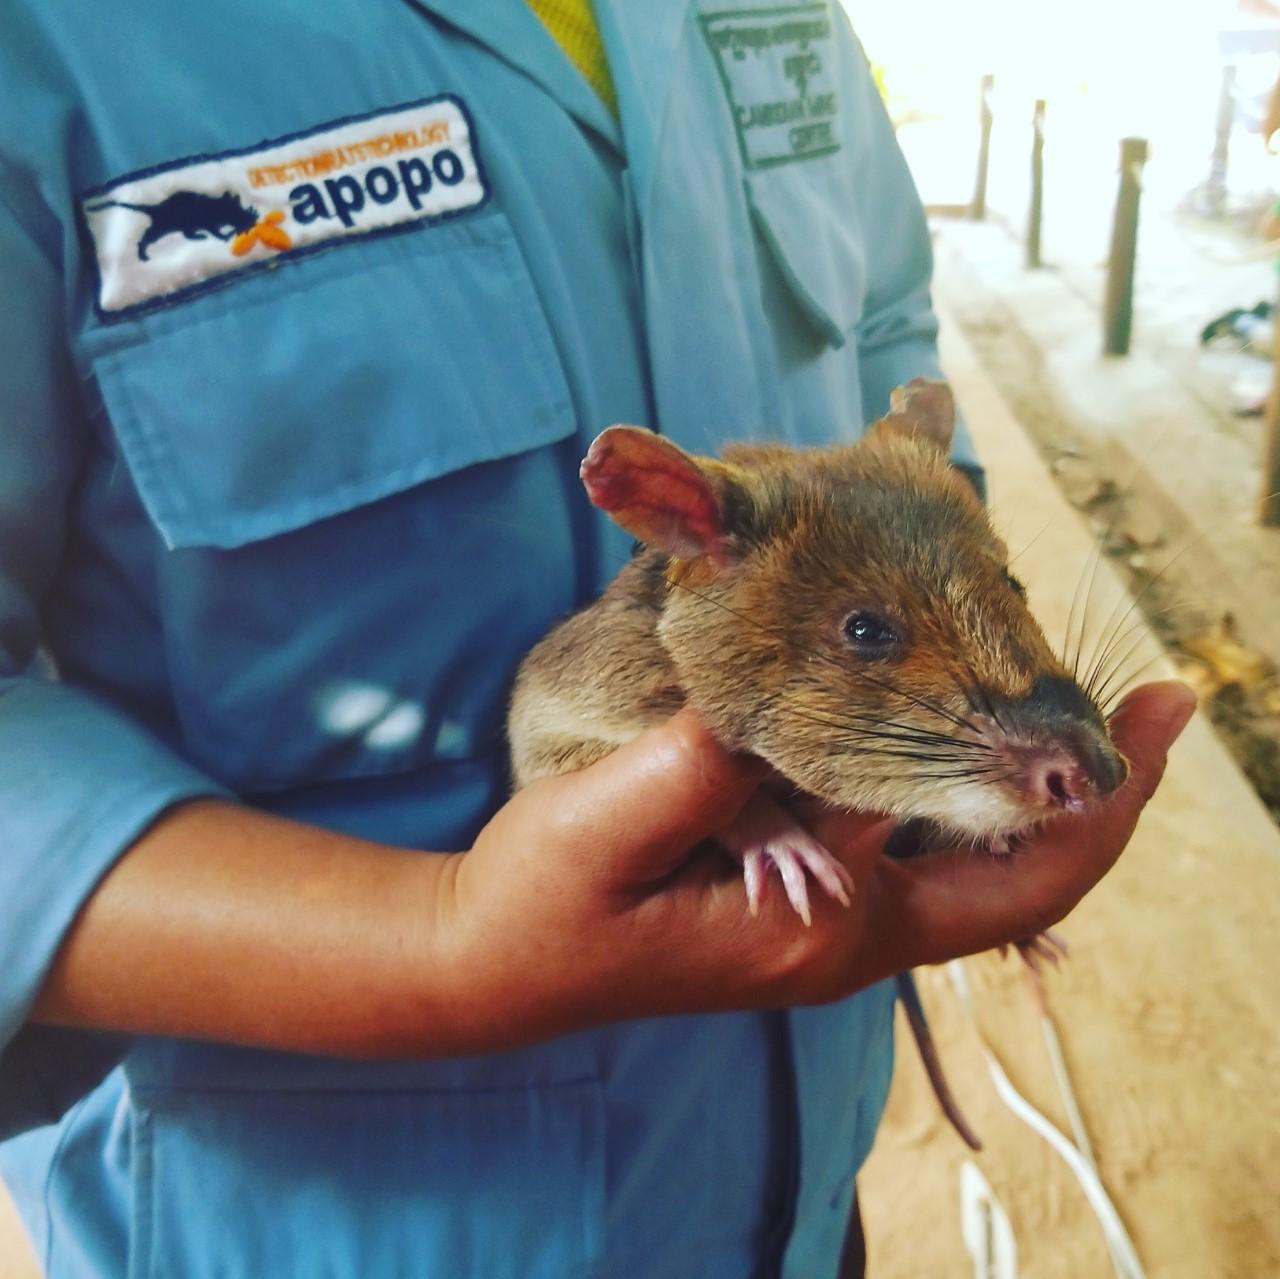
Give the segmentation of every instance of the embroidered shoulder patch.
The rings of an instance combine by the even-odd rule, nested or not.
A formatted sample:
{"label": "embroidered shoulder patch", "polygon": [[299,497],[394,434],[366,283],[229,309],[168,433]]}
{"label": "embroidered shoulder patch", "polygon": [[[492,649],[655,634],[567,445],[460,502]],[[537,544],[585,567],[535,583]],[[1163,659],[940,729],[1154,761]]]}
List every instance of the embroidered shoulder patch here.
{"label": "embroidered shoulder patch", "polygon": [[841,147],[836,127],[837,92],[830,66],[832,19],[827,3],[811,3],[785,7],[705,13],[699,17],[733,113],[742,160],[747,169],[758,169],[833,153]]}
{"label": "embroidered shoulder patch", "polygon": [[81,196],[81,206],[96,253],[98,272],[97,310],[102,319],[116,319],[220,285],[231,275],[252,271],[320,249],[347,238],[412,230],[481,207],[490,191],[476,151],[472,123],[461,101],[449,94],[365,115],[337,120],[311,130],[240,150],[193,156],[125,176]]}

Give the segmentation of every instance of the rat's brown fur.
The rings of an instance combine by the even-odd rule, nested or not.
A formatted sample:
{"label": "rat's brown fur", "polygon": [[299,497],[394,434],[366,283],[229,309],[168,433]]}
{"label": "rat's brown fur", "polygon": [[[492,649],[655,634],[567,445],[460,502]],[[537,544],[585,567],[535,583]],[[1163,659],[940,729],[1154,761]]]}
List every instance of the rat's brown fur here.
{"label": "rat's brown fur", "polygon": [[[773,445],[730,447],[719,461],[695,459],[707,475],[723,518],[723,553],[677,558],[650,547],[623,569],[599,601],[565,622],[533,650],[517,677],[509,726],[516,783],[582,768],[690,702],[726,746],[759,754],[798,787],[837,805],[932,819],[955,830],[985,836],[1028,826],[1026,806],[1000,782],[990,749],[977,744],[1000,707],[1020,703],[1041,677],[1066,675],[1007,572],[1007,552],[966,480],[947,464],[941,445],[907,417],[895,413],[852,446],[803,451]],[[908,638],[904,653],[870,661],[851,651],[844,622],[862,608],[890,617]]]}

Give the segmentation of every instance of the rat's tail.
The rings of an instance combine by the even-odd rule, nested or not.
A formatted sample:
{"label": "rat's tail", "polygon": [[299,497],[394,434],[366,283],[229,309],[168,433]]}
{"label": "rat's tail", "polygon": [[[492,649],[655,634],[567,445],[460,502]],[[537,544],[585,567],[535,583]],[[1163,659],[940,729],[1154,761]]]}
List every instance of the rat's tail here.
{"label": "rat's tail", "polygon": [[960,1138],[975,1152],[981,1150],[982,1144],[962,1114],[947,1083],[931,1032],[921,1003],[913,974],[909,971],[897,975],[895,979],[898,995],[909,1022],[918,1050],[934,1093],[943,1112]]}

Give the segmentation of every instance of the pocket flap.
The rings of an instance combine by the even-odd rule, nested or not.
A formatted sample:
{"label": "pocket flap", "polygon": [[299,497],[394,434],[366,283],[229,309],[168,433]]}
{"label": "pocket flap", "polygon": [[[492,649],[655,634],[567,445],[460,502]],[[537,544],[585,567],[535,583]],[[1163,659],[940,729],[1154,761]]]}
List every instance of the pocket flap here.
{"label": "pocket flap", "polygon": [[348,269],[310,280],[304,293],[277,294],[284,280],[263,280],[265,296],[198,315],[151,317],[146,342],[98,357],[95,366],[107,408],[147,512],[169,547],[237,547],[283,533],[479,462],[502,458],[566,437],[575,429],[571,403],[546,320],[508,221],[497,212],[418,237],[355,274]]}
{"label": "pocket flap", "polygon": [[758,233],[801,311],[831,348],[842,348],[863,314],[866,271],[862,238],[852,200],[838,201],[820,190],[823,176],[815,174],[801,183],[793,172],[795,165],[748,174],[745,178],[747,199]]}

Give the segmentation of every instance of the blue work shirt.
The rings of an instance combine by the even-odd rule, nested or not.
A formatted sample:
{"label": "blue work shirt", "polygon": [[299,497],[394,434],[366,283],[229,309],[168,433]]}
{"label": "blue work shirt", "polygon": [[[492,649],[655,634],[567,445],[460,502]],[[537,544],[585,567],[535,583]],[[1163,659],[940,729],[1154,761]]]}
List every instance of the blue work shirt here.
{"label": "blue work shirt", "polygon": [[505,695],[519,658],[558,618],[599,591],[627,556],[626,537],[585,502],[575,469],[592,435],[615,420],[651,424],[694,451],[737,437],[819,442],[855,436],[902,381],[936,371],[927,226],[860,50],[837,4],[595,0],[621,108],[615,121],[522,0],[289,0],[198,5],[0,2],[0,740],[0,1165],[51,1276],[581,1276],[811,1279],[831,1273],[891,1075],[892,991],[884,985],[827,1008],[624,1023],[514,1052],[447,1061],[359,1063],[189,1042],[23,1026],[66,927],[120,852],[170,804],[227,792],[261,808],[398,846],[463,849],[505,796]]}

